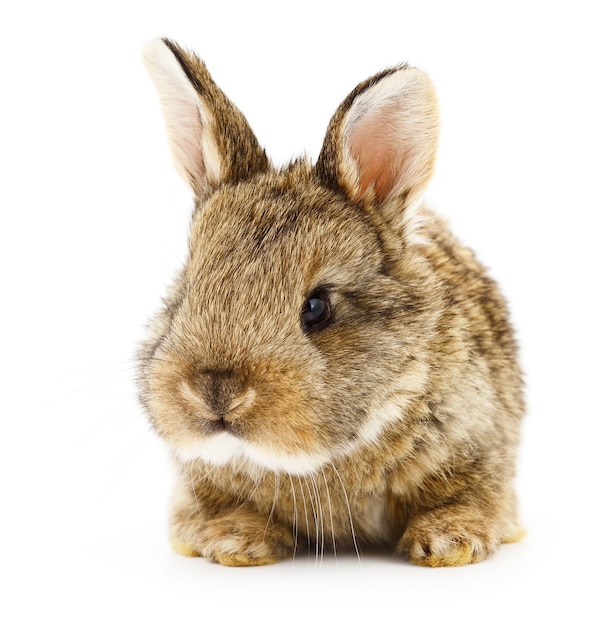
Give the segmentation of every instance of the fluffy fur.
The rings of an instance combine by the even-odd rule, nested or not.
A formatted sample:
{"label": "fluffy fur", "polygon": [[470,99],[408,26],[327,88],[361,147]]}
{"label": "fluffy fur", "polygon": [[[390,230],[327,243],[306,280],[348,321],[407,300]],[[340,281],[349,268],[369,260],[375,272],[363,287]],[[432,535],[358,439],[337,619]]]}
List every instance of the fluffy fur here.
{"label": "fluffy fur", "polygon": [[[202,62],[170,40],[149,43],[145,59],[160,96],[176,166],[195,194],[196,204],[190,230],[188,259],[153,322],[139,356],[139,394],[155,430],[169,445],[178,466],[179,482],[172,509],[172,544],[182,554],[203,556],[227,565],[268,564],[306,550],[382,548],[406,554],[414,563],[433,566],[458,565],[480,561],[519,532],[512,484],[523,404],[516,348],[503,297],[471,252],[456,242],[444,223],[419,203],[432,174],[437,138],[437,111],[434,90],[424,72],[405,66],[387,70],[358,85],[333,115],[316,165],[301,159],[280,170],[272,167],[243,116],[216,86]],[[319,327],[302,325],[302,313],[313,296],[328,304],[330,314]]]}

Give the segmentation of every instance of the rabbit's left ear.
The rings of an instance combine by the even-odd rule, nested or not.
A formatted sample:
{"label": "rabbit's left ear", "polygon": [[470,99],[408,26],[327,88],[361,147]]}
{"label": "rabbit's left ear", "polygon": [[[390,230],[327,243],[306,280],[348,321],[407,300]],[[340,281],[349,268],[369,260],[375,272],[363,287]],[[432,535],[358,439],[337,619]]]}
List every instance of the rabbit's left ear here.
{"label": "rabbit's left ear", "polygon": [[379,205],[384,217],[395,221],[404,210],[420,199],[432,175],[436,152],[438,131],[438,117],[435,91],[427,75],[416,68],[401,66],[381,73],[360,84],[340,106],[331,120],[316,167],[316,173],[324,184],[345,193],[349,199],[356,201],[369,197]]}
{"label": "rabbit's left ear", "polygon": [[199,58],[167,39],[148,42],[144,50],[145,65],[158,91],[172,154],[176,168],[195,193],[196,198],[201,199],[220,184],[239,182],[257,173],[266,171],[269,166],[267,157],[242,113],[236,108],[214,82],[204,64]]}

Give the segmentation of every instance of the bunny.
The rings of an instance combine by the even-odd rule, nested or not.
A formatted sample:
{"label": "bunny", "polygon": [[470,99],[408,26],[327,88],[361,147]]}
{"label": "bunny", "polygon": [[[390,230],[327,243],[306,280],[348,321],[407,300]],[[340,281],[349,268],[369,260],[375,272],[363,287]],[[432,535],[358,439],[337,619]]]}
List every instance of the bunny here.
{"label": "bunny", "polygon": [[422,566],[454,566],[480,562],[504,543],[520,538],[513,481],[524,404],[517,348],[503,297],[475,256],[452,236],[444,222],[421,203],[432,174],[439,132],[436,95],[427,74],[406,64],[380,72],[358,85],[332,115],[316,165],[302,157],[279,169],[271,164],[244,117],[215,84],[202,61],[169,39],[148,42],[143,58],[159,95],[175,166],[193,193],[195,205],[190,227],[188,257],[149,328],[139,352],[139,396],[152,425],[172,453],[178,474],[171,514],[171,541],[176,552],[234,566],[270,564],[302,553],[374,549],[395,552]]}

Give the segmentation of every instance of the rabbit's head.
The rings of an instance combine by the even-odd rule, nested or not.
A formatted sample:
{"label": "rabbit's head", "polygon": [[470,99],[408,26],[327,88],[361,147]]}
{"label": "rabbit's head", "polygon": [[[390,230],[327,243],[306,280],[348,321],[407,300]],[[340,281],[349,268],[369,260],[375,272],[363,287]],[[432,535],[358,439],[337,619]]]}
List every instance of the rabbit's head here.
{"label": "rabbit's head", "polygon": [[417,245],[418,203],[432,173],[437,137],[437,115],[434,91],[425,73],[407,66],[387,70],[360,84],[343,102],[331,120],[315,167],[303,158],[281,169],[273,168],[243,116],[214,83],[202,62],[169,40],[149,43],[144,57],[160,97],[176,167],[191,188],[195,198],[187,261],[151,328],[151,337],[141,350],[141,396],[155,428],[182,462],[198,458],[210,463],[306,473],[377,439],[389,423],[400,422],[411,400],[425,394],[430,366],[424,355],[437,318],[432,291],[426,289],[426,272],[411,260],[410,248]]}

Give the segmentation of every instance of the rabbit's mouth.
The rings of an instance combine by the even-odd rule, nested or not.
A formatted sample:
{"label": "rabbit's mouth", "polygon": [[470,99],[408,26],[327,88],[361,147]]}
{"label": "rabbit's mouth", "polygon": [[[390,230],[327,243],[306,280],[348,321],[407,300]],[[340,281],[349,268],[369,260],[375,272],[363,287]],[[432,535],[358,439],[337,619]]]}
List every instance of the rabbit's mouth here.
{"label": "rabbit's mouth", "polygon": [[294,475],[303,475],[317,470],[330,461],[331,454],[330,443],[336,439],[326,435],[326,429],[318,421],[316,412],[312,415],[303,405],[289,401],[293,393],[277,393],[255,381],[250,385],[230,371],[214,371],[210,370],[179,381],[176,402],[165,408],[172,415],[173,405],[180,429],[160,428],[162,434],[170,444],[175,456],[182,462],[203,461],[216,466],[229,464],[239,467],[288,473]]}

